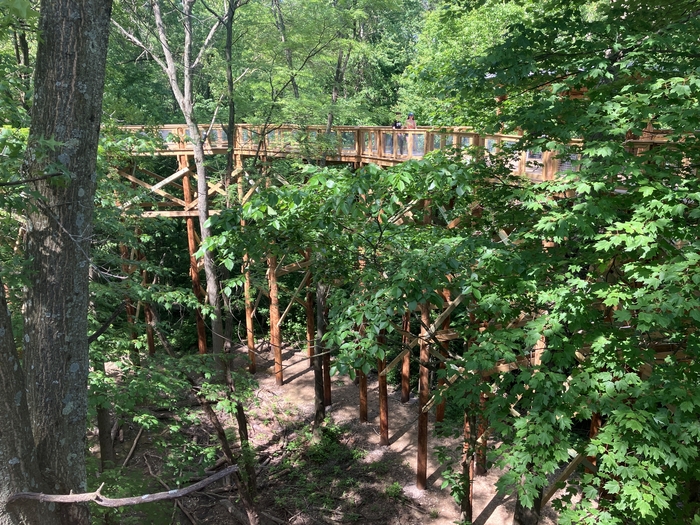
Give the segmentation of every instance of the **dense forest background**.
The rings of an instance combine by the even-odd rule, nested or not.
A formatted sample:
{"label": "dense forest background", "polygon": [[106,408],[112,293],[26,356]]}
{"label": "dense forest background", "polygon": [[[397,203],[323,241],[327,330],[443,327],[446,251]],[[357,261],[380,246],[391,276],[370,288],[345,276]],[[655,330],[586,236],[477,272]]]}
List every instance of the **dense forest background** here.
{"label": "dense forest background", "polygon": [[[161,436],[168,476],[183,482],[220,455],[241,469],[234,475],[246,518],[257,524],[254,451],[248,448],[245,411],[255,384],[245,367],[230,359],[246,343],[245,290],[267,288],[266,267],[308,258],[312,278],[302,291],[291,277],[281,281],[280,296],[286,305],[298,294],[317,297],[317,349],[330,352],[333,373],[365,374],[403,351],[400,326],[405,312],[415,333],[430,326],[429,307],[461,297],[449,325],[460,337],[423,365],[434,369],[433,394],[452,408],[442,431],[463,435],[464,427],[490,429],[488,462],[506,469],[498,489],[517,492],[525,518],[536,524],[540,498],[552,475],[578,455],[587,459],[554,502],[562,523],[700,523],[700,404],[698,348],[700,261],[698,177],[700,114],[699,6],[693,0],[640,2],[411,0],[245,0],[116,2],[94,14],[95,0],[46,1],[0,0],[0,271],[7,308],[1,325],[0,406],[0,429],[0,524],[32,521],[32,502],[16,511],[6,500],[17,491],[85,492],[97,473],[124,495],[139,485],[116,470],[109,431],[127,420]],[[325,161],[331,135],[299,133],[299,155],[276,161],[258,157],[236,168],[232,156],[203,156],[201,133],[209,124],[309,125],[389,125],[412,111],[420,126],[469,126],[481,134],[512,133],[521,137],[511,148],[446,149],[392,168],[331,166]],[[165,178],[178,170],[175,158],[154,156],[162,136],[123,131],[123,124],[157,125],[182,122],[190,129],[200,211],[196,273],[202,277],[207,298],[194,293],[184,219],[144,219],[137,210],[143,191],[128,184],[116,172],[137,166]],[[178,411],[189,396],[213,422],[222,411],[237,419],[235,430],[221,428],[215,445],[204,447],[184,440],[181,430],[192,418],[164,424],[153,414],[159,409]],[[536,184],[512,173],[512,158],[522,151],[555,157],[570,166],[553,180]],[[470,457],[444,475],[468,522]],[[282,327],[285,343],[307,345],[305,311],[295,305]],[[89,512],[50,509],[44,523],[89,523]],[[256,340],[268,337],[272,304],[264,298],[256,304]],[[99,426],[100,456],[85,452],[84,432]],[[197,320],[208,327],[210,354],[197,352]],[[207,199],[206,181],[221,183],[227,195]],[[481,444],[473,431],[464,438],[472,455]],[[310,441],[322,439],[323,405]],[[502,364],[518,364],[513,372],[492,372]],[[71,129],[69,119],[91,123]],[[208,220],[207,207],[223,210]],[[252,191],[244,202],[238,185]]]}

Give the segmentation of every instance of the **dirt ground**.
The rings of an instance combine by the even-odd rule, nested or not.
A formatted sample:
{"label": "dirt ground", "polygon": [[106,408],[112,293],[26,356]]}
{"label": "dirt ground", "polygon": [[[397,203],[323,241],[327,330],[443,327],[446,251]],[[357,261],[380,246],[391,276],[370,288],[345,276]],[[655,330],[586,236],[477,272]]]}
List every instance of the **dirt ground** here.
{"label": "dirt ground", "polygon": [[[316,447],[309,447],[310,427],[314,410],[313,373],[305,354],[289,347],[284,354],[284,385],[276,386],[270,351],[261,350],[256,377],[259,386],[247,411],[250,427],[250,437],[260,465],[258,478],[260,519],[264,525],[283,524],[299,525],[348,523],[398,525],[454,525],[458,520],[460,510],[447,489],[441,489],[443,466],[437,460],[435,446],[441,445],[457,454],[462,445],[457,438],[436,438],[434,431],[434,412],[430,418],[429,428],[428,489],[423,491],[417,489],[415,482],[418,407],[417,398],[403,405],[400,400],[400,391],[389,386],[389,446],[379,447],[378,384],[376,374],[370,374],[368,382],[368,423],[359,423],[359,389],[348,377],[332,377],[332,406],[327,410],[328,424],[323,443]],[[217,483],[195,496],[180,499],[184,512],[173,511],[171,523],[213,524],[245,523],[235,490]],[[500,472],[492,470],[474,480],[473,525],[511,525],[515,503],[514,495],[498,495],[494,488]],[[132,461],[131,468],[144,468],[144,476],[158,476],[158,466],[147,463],[149,453],[145,437]],[[555,512],[547,506],[540,521],[541,525],[554,525],[557,521]],[[233,421],[219,414],[225,424],[233,425]]]}

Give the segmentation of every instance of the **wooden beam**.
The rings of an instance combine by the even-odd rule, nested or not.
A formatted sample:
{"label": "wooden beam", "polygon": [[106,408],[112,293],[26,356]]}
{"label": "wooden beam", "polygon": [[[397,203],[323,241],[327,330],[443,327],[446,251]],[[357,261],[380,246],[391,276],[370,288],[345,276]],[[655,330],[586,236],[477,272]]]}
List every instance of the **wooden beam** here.
{"label": "wooden beam", "polygon": [[[401,375],[401,403],[407,403],[410,399],[410,355],[407,350],[403,357]],[[402,317],[402,344],[407,345],[411,337],[410,330],[410,313],[406,311]]]}
{"label": "wooden beam", "polygon": [[185,174],[190,173],[188,166],[179,170],[172,175],[162,180],[151,187],[151,191],[155,191],[170,183],[183,177]]}
{"label": "wooden beam", "polygon": [[268,278],[270,302],[269,307],[270,343],[273,351],[274,361],[274,372],[277,386],[283,385],[283,373],[281,332],[279,326],[280,321],[278,284],[275,270],[277,266],[277,257],[271,254],[267,256],[268,266]]}
{"label": "wooden beam", "polygon": [[[141,214],[142,217],[147,218],[159,217],[176,218],[188,218],[186,217],[198,218],[200,213],[196,210],[184,211],[170,211],[160,210],[158,211],[143,211]],[[213,210],[209,209],[209,216],[221,214],[221,210]]]}
{"label": "wooden beam", "polygon": [[[220,194],[221,195],[226,196],[226,192],[222,189],[220,183],[214,183],[207,181],[208,190],[208,194],[211,194],[215,192]],[[192,174],[195,179],[196,181],[197,179],[197,174],[193,172]]]}
{"label": "wooden beam", "polygon": [[276,270],[276,274],[278,278],[291,273],[307,268],[312,265],[312,260],[305,260],[303,261],[295,262],[280,268]]}
{"label": "wooden beam", "polygon": [[308,270],[305,275],[300,284],[294,293],[292,298],[289,303],[287,307],[281,316],[278,322],[278,326],[280,328],[283,321],[290,309],[294,301],[298,297],[301,290],[306,284],[311,274]]}
{"label": "wooden beam", "polygon": [[[160,180],[164,180],[164,177],[139,166],[136,166],[135,169],[137,171],[143,173],[160,181]],[[181,190],[183,189],[182,185],[172,182],[173,185]]]}
{"label": "wooden beam", "polygon": [[[159,189],[152,190],[153,186],[123,171],[119,170],[118,171],[119,174],[128,180],[153,192],[183,207],[187,206],[186,205],[185,201],[174,196],[166,192]],[[126,203],[120,208],[124,209],[128,208],[134,201],[130,201]]]}
{"label": "wooden beam", "polygon": [[241,204],[245,204],[247,202],[258,187],[262,181],[263,179],[261,178],[253,184],[253,185],[243,197],[241,200]]}

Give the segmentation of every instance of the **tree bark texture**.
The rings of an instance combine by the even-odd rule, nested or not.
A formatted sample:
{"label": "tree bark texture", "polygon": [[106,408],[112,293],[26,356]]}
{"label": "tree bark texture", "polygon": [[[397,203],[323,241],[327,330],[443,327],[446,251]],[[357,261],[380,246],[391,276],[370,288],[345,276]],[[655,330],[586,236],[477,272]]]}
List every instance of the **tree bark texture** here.
{"label": "tree bark texture", "polygon": [[277,277],[276,273],[277,269],[277,257],[273,255],[269,255],[267,259],[268,265],[269,298],[270,298],[269,310],[270,342],[274,357],[274,369],[276,384],[280,386],[283,384],[283,364],[280,322],[279,299],[279,290]]}
{"label": "tree bark texture", "polygon": [[[88,346],[87,325],[89,251],[96,181],[96,160],[112,0],[43,0],[41,4],[31,126],[23,169],[24,179],[34,179],[51,172],[61,172],[63,176],[33,182],[29,187],[38,196],[32,199],[27,216],[27,256],[31,261],[25,303],[24,361],[30,418],[40,471],[51,490],[60,493],[86,491],[85,436],[87,405]],[[57,507],[64,523],[80,524],[89,522],[88,508],[76,505]],[[56,141],[55,147],[48,147],[46,140]]]}
{"label": "tree bark texture", "polygon": [[0,525],[8,525],[21,523],[21,513],[28,523],[40,523],[55,524],[59,523],[57,516],[47,513],[45,521],[41,521],[43,510],[41,504],[26,504],[21,507],[12,506],[13,514],[5,506],[7,500],[13,493],[39,489],[41,477],[36,459],[25,389],[24,378],[14,343],[11,319],[3,292],[4,288],[0,282],[0,505]]}
{"label": "tree bark texture", "polygon": [[315,350],[313,359],[314,377],[314,395],[315,407],[314,428],[316,432],[325,419],[324,385],[323,364],[323,354],[325,350],[323,344],[323,339],[326,330],[325,315],[326,302],[329,286],[323,283],[317,281],[316,290],[316,337]]}

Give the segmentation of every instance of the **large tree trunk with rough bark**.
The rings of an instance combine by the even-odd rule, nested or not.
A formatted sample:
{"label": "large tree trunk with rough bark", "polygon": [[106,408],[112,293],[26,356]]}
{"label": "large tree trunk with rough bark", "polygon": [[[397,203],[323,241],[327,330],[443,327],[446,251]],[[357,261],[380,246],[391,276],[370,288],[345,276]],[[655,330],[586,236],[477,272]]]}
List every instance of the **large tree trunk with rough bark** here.
{"label": "large tree trunk with rough bark", "polygon": [[[87,325],[89,250],[96,178],[96,159],[111,5],[111,0],[43,0],[41,6],[31,125],[23,173],[33,196],[27,211],[27,256],[30,260],[28,285],[25,299],[24,367],[27,398],[9,327],[6,306],[2,303],[0,378],[2,385],[0,413],[0,524],[21,522],[6,511],[3,502],[8,493],[32,488],[42,483],[53,493],[86,492],[85,441],[87,406],[88,344]],[[41,506],[39,519],[27,519],[31,523],[88,524],[90,519],[87,507],[77,505]]]}
{"label": "large tree trunk with rough bark", "polygon": [[14,343],[11,319],[4,295],[4,288],[0,282],[0,512],[0,525],[20,524],[23,517],[27,523],[40,523],[49,525],[60,524],[58,516],[47,512],[43,505],[35,502],[25,502],[22,506],[14,505],[11,510],[5,507],[6,500],[14,493],[24,491],[44,491],[36,457],[25,392],[24,378]]}

